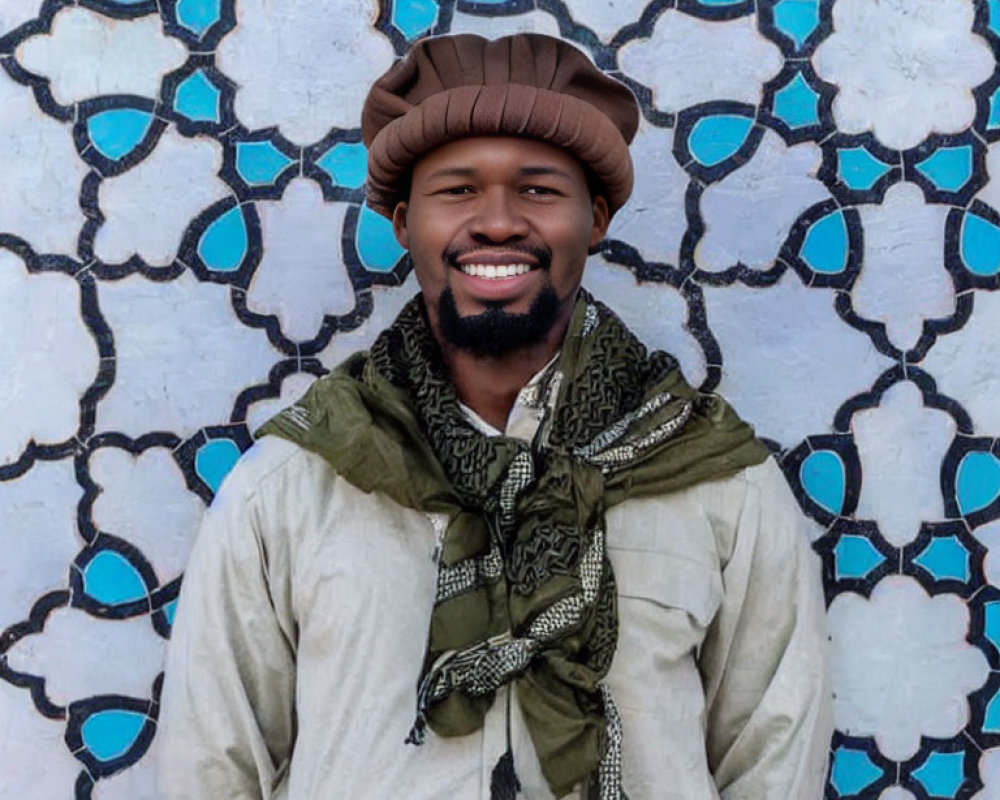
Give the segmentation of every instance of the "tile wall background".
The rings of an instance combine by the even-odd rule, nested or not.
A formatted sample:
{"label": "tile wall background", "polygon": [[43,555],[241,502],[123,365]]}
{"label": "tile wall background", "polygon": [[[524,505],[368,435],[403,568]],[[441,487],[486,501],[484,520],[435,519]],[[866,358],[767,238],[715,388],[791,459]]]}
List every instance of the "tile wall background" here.
{"label": "tile wall background", "polygon": [[728,396],[773,448],[803,509],[824,573],[835,658],[836,724],[828,798],[1000,798],[1000,323],[1000,0],[335,0],[0,0],[0,469],[0,798],[155,798],[156,720],[162,655],[191,538],[206,503],[259,424],[347,354],[369,342],[416,288],[385,221],[363,206],[364,151],[357,124],[366,86],[424,33],[540,31],[566,37],[634,88],[644,113],[636,143],[637,191],[589,267],[586,283],[651,343],[675,351],[690,381]]}

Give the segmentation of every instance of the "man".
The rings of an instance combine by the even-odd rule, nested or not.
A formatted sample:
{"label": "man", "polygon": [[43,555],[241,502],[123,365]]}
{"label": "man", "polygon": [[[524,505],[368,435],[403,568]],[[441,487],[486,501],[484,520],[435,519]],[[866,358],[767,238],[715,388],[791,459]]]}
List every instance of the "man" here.
{"label": "man", "polygon": [[632,94],[566,42],[533,34],[490,41],[466,35],[424,39],[372,87],[361,118],[369,157],[368,203],[391,219],[397,239],[410,253],[421,291],[366,353],[357,354],[260,430],[260,439],[228,477],[205,521],[188,569],[168,661],[162,720],[162,787],[169,798],[409,799],[574,797],[583,800],[807,800],[821,797],[830,729],[822,598],[795,507],[780,472],[743,422],[717,397],[702,397],[684,384],[670,355],[648,352],[609,310],[579,289],[586,259],[632,188],[628,146],[639,120]]}

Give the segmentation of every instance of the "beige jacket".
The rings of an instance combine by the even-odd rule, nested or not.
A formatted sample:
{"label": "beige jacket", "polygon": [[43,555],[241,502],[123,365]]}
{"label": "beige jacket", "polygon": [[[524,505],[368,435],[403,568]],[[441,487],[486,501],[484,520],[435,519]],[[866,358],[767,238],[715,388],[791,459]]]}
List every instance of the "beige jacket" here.
{"label": "beige jacket", "polygon": [[[446,522],[357,489],[338,476],[320,457],[273,436],[254,445],[230,474],[205,519],[186,574],[168,657],[159,731],[162,795],[171,800],[391,800],[488,800],[490,771],[506,747],[504,697],[495,702],[481,731],[451,740],[430,734],[422,747],[403,744],[415,714],[415,692],[435,590],[434,546]],[[623,786],[631,800],[816,800],[822,796],[831,724],[824,608],[816,560],[800,530],[800,513],[777,466],[770,460],[731,477],[652,499],[626,501],[607,512],[608,544],[619,588],[620,640],[608,681],[623,719]],[[511,726],[515,761],[525,800],[551,799],[515,701]]]}

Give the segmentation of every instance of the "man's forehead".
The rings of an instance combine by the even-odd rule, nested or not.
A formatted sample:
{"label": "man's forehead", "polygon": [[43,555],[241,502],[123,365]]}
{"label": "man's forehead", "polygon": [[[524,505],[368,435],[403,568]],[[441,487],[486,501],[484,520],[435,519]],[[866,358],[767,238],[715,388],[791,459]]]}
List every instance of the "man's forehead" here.
{"label": "man's forehead", "polygon": [[414,166],[414,174],[428,180],[443,177],[472,177],[488,172],[497,172],[524,177],[549,175],[559,179],[573,180],[583,175],[584,168],[575,155],[561,148],[531,139],[512,137],[469,137],[447,143],[418,158]]}

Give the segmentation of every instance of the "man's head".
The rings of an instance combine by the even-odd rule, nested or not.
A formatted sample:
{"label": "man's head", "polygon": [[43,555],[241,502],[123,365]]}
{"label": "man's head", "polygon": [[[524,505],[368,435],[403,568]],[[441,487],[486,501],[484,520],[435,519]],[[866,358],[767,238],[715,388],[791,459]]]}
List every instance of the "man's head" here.
{"label": "man's head", "polygon": [[638,125],[638,105],[628,88],[603,74],[582,52],[557,38],[524,33],[490,42],[472,34],[423,39],[373,86],[362,113],[362,131],[369,154],[367,193],[369,207],[392,219],[397,238],[410,251],[435,333],[440,340],[481,355],[502,355],[562,333],[576,297],[588,251],[602,239],[611,216],[626,201],[634,179],[628,147]]}

